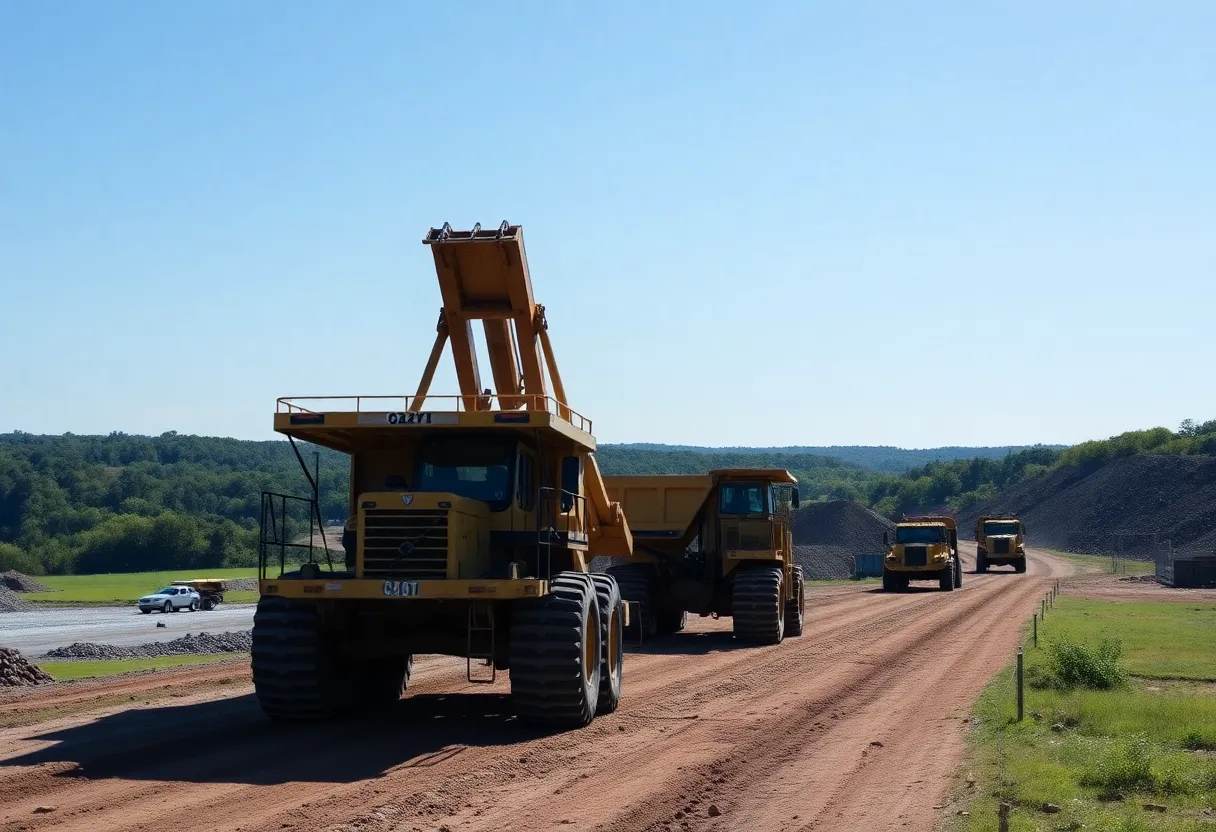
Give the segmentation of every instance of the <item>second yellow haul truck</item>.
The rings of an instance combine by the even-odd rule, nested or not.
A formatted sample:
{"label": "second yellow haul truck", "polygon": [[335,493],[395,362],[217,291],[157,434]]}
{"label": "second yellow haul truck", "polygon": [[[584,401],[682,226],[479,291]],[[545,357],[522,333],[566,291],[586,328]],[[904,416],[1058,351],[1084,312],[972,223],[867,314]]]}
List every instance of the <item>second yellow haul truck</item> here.
{"label": "second yellow haul truck", "polygon": [[[398,701],[408,681],[415,653],[465,656],[470,681],[492,681],[497,670],[509,669],[511,698],[519,718],[546,728],[580,727],[618,706],[622,683],[623,633],[627,612],[614,577],[588,572],[594,555],[629,557],[634,544],[620,505],[610,500],[597,464],[591,422],[569,407],[550,343],[543,308],[533,298],[521,227],[504,223],[496,229],[454,231],[447,224],[426,234],[443,298],[436,341],[414,396],[280,399],[273,428],[288,437],[344,452],[350,460],[350,512],[345,557],[335,565],[329,549],[294,543],[302,527],[291,528],[292,505],[302,505],[312,535],[321,527],[314,476],[296,453],[313,487],[312,499],[264,492],[259,594],[252,635],[252,677],[261,708],[274,720],[316,719]],[[450,341],[461,394],[429,396],[431,381],[446,342]],[[497,394],[482,386],[472,339],[473,321],[482,322]],[[301,547],[309,553],[303,567],[292,568]],[[392,354],[370,348],[359,360]]]}
{"label": "second yellow haul truck", "polygon": [[797,481],[787,470],[725,469],[701,475],[606,476],[608,495],[621,503],[635,542],[632,561],[609,567],[625,600],[638,602],[638,619],[629,629],[645,637],[682,630],[688,611],[703,616],[731,616],[736,639],[755,644],[777,644],[786,636],[801,636],[806,612],[802,569],[794,563],[792,539],[792,511],[798,506]]}
{"label": "second yellow haul truck", "polygon": [[890,541],[888,532],[884,532],[884,543],[889,549],[884,559],[883,590],[888,592],[908,589],[910,580],[937,580],[940,590],[949,591],[962,586],[962,565],[958,547],[957,526],[953,518],[945,516],[906,517],[896,525],[894,541]]}

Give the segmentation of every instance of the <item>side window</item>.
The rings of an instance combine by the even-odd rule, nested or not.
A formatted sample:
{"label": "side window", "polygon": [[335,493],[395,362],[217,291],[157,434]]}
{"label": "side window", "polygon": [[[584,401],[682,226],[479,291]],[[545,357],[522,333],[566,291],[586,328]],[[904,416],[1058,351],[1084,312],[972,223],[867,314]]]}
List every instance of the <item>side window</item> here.
{"label": "side window", "polygon": [[536,494],[535,471],[535,465],[533,457],[521,449],[519,460],[518,489],[518,503],[521,509],[528,511],[534,509]]}

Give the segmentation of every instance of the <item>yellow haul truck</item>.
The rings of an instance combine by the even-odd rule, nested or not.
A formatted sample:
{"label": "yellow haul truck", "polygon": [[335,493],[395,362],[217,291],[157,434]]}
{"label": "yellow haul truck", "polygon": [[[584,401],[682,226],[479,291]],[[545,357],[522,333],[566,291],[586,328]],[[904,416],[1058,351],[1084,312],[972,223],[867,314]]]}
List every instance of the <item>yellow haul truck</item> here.
{"label": "yellow haul truck", "polygon": [[884,545],[889,549],[884,559],[883,590],[887,592],[906,590],[911,580],[937,580],[941,590],[950,591],[962,585],[962,567],[958,546],[956,521],[952,518],[944,516],[906,517],[896,525],[894,543],[890,541],[888,532],[884,532]]}
{"label": "yellow haul truck", "polygon": [[[633,542],[621,507],[609,499],[597,463],[591,422],[568,407],[541,306],[534,301],[521,228],[504,223],[495,230],[432,228],[423,241],[431,250],[443,300],[434,346],[414,396],[279,399],[273,428],[287,436],[314,491],[310,498],[264,492],[259,598],[252,635],[252,674],[257,697],[266,715],[279,720],[317,719],[396,702],[407,685],[415,653],[465,656],[469,681],[493,681],[497,670],[509,670],[513,707],[522,720],[550,729],[585,726],[597,715],[615,710],[621,694],[625,607],[612,575],[591,575],[587,565],[594,555],[629,557]],[[293,503],[308,513],[311,541],[322,527],[314,475],[304,463],[296,441],[305,441],[349,454],[350,509],[341,561],[311,542],[295,543],[303,526],[289,527]],[[433,373],[450,340],[461,394],[429,396]],[[481,384],[472,337],[473,321],[482,321],[497,394]],[[292,569],[301,547],[309,562]]]}
{"label": "yellow haul truck", "polygon": [[989,567],[995,565],[1012,565],[1017,573],[1025,573],[1026,567],[1024,524],[1014,515],[981,515],[977,521],[976,533],[977,549],[976,571],[980,573],[987,572]]}
{"label": "yellow haul truck", "polygon": [[620,501],[634,538],[633,561],[608,567],[626,601],[638,602],[638,620],[630,624],[630,632],[646,637],[683,630],[688,611],[704,616],[732,615],[735,637],[745,642],[776,645],[786,636],[802,635],[805,607],[802,569],[793,562],[792,511],[798,506],[797,480],[786,470],[734,469],[713,471],[707,475],[612,476],[604,478],[610,499]]}

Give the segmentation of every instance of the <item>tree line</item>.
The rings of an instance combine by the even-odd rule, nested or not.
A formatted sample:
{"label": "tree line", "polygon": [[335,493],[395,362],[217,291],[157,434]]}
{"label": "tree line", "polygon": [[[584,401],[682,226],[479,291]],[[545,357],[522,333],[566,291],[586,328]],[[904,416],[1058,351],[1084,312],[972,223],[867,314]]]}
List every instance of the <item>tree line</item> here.
{"label": "tree line", "polygon": [[[0,435],[0,571],[14,569],[33,574],[95,573],[250,566],[256,564],[261,492],[271,491],[308,496],[311,490],[289,443],[186,436],[170,432],[154,438],[114,433],[107,436],[41,436],[20,432]],[[717,468],[748,467],[784,468],[797,475],[802,502],[851,499],[888,516],[942,509],[957,511],[992,499],[1000,489],[1067,465],[1097,466],[1119,457],[1145,453],[1216,455],[1216,420],[1199,423],[1188,420],[1175,431],[1157,427],[1062,449],[1039,446],[996,457],[933,461],[900,475],[867,469],[833,457],[782,451],[651,450],[634,446],[602,446],[597,455],[605,474],[698,474]],[[348,510],[348,472],[346,455],[302,443],[296,443],[310,468],[319,460],[320,511],[324,520],[346,518]],[[307,531],[299,522],[292,529]]]}

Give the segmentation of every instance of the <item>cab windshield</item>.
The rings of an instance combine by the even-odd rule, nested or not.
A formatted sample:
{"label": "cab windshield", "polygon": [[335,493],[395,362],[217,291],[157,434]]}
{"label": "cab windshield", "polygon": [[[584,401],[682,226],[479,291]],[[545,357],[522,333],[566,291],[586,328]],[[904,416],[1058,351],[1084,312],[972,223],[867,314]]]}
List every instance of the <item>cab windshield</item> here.
{"label": "cab windshield", "polygon": [[509,507],[511,500],[515,444],[512,440],[492,437],[445,437],[434,439],[420,447],[414,486],[417,491],[450,493],[487,503],[494,512]]}
{"label": "cab windshield", "polygon": [[723,484],[720,489],[720,513],[726,515],[766,515],[770,513],[769,488],[765,485]]}
{"label": "cab windshield", "polygon": [[1005,535],[1011,535],[1016,536],[1019,532],[1019,524],[1011,522],[985,522],[984,527],[984,533],[986,536]]}
{"label": "cab windshield", "polygon": [[929,544],[945,542],[945,529],[941,527],[931,526],[923,527],[897,527],[895,541],[899,544]]}

